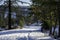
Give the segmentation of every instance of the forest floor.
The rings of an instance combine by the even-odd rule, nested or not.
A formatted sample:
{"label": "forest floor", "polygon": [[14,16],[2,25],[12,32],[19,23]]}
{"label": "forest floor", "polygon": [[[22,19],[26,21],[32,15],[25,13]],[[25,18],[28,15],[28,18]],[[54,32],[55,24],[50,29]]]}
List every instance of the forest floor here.
{"label": "forest floor", "polygon": [[35,29],[13,29],[15,30],[11,30],[1,31],[0,34],[0,40],[57,40],[49,36],[48,35],[47,33],[43,33]]}

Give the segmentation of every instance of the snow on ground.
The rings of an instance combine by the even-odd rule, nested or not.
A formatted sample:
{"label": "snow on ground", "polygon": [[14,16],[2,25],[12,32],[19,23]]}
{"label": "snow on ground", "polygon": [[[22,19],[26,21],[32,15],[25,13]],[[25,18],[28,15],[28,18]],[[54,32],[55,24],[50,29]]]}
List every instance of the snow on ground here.
{"label": "snow on ground", "polygon": [[17,33],[23,32],[27,33],[25,32],[31,32],[35,31],[33,32],[37,31],[37,32],[41,30],[41,26],[26,26],[22,29],[18,29],[8,30],[0,31],[0,35],[5,34]]}
{"label": "snow on ground", "polygon": [[12,34],[0,35],[0,40],[41,40],[39,39],[44,40],[48,40],[46,39],[50,40],[50,39],[54,40],[54,39],[48,36],[43,36],[46,34],[39,32],[34,32],[30,33],[16,33]]}
{"label": "snow on ground", "polygon": [[41,29],[41,26],[24,26],[24,28],[36,29]]}
{"label": "snow on ground", "polygon": [[8,34],[4,35],[0,35],[0,40],[19,40],[17,39],[27,37],[28,34],[26,33],[13,33],[15,34],[10,34],[6,35]]}
{"label": "snow on ground", "polygon": [[[32,29],[33,30],[33,32],[18,32],[21,31],[21,30],[24,31],[24,29],[14,29],[14,30],[7,30],[7,31],[2,31],[0,32],[1,35],[0,35],[0,40],[47,40],[48,39],[48,40],[51,40],[51,39],[54,40],[54,39],[47,35],[48,35],[40,32],[36,32],[35,30]],[[30,31],[31,29],[28,30],[28,29],[25,29],[27,31],[27,30]],[[10,34],[9,32],[15,32]],[[3,35],[1,33],[6,33]],[[35,32],[34,31],[35,31]],[[17,33],[16,32],[17,32]],[[9,33],[9,34],[8,33]]]}
{"label": "snow on ground", "polygon": [[35,29],[28,29],[24,28],[22,29],[16,29],[10,30],[0,31],[0,35],[8,34],[17,33],[21,33],[32,32],[37,32],[35,31],[39,32],[41,30]]}
{"label": "snow on ground", "polygon": [[32,26],[28,27],[27,25],[27,28],[20,29],[16,29],[10,30],[0,31],[0,40],[56,40],[54,39],[49,36],[48,35],[48,34],[40,32],[41,26],[40,28],[38,27],[37,29],[37,26]]}

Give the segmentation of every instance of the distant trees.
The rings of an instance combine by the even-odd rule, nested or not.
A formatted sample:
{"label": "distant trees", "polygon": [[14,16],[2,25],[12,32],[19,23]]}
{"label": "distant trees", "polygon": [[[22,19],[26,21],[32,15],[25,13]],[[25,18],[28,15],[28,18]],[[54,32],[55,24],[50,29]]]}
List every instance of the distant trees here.
{"label": "distant trees", "polygon": [[[22,14],[22,10],[20,9],[20,5],[17,3],[19,2],[23,4],[24,3],[28,4],[30,3],[23,2],[19,0],[3,0],[5,1],[1,0],[0,2],[3,1],[5,3],[1,4],[6,8],[5,10],[7,9],[8,13],[8,17],[7,15],[8,19],[7,17],[5,21],[9,22],[7,24],[9,29],[11,29],[11,25],[17,23],[18,23],[18,26],[19,24],[21,28],[23,26],[25,21],[27,18],[25,19],[24,15],[23,17]],[[17,15],[13,15],[17,17],[15,18],[17,19],[11,18],[11,16],[14,11],[16,14]],[[5,13],[7,11],[3,12]],[[21,22],[21,23],[20,24],[20,22]]]}
{"label": "distant trees", "polygon": [[4,15],[4,11],[5,11],[3,7],[5,6],[2,6],[4,5],[0,6],[0,27],[3,26],[5,26]]}

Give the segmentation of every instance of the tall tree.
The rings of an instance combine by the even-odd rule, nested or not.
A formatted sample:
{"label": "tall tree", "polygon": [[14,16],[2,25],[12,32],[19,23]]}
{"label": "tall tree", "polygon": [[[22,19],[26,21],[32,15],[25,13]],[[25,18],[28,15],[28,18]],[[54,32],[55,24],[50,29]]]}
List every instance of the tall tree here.
{"label": "tall tree", "polygon": [[58,0],[57,3],[57,9],[58,13],[59,25],[59,33],[58,37],[60,37],[60,0]]}
{"label": "tall tree", "polygon": [[[32,0],[32,6],[35,7],[35,9],[33,8],[34,9],[34,12],[38,11],[37,12],[40,12],[40,15],[39,16],[41,16],[41,12],[44,12],[42,16],[43,16],[42,19],[45,19],[44,21],[50,26],[50,30],[51,30],[50,33],[51,33],[52,30],[51,28],[52,26],[51,24],[52,24],[52,21],[55,21],[51,19],[55,19],[55,17],[51,16],[51,12],[54,12],[55,10],[57,11],[59,11],[60,6],[59,6],[59,2],[58,2],[58,7],[56,6],[58,0]],[[58,10],[56,10],[56,7],[58,8]],[[48,17],[47,14],[51,17]],[[46,20],[46,18],[48,18],[48,20]],[[37,13],[35,13],[36,15]],[[43,15],[45,15],[44,17]],[[57,25],[56,23],[55,25]],[[59,15],[59,12],[58,12]],[[58,18],[59,19],[60,17]],[[39,6],[37,7],[37,6]],[[45,10],[43,11],[43,10]],[[56,16],[57,17],[57,15]],[[35,9],[36,9],[36,10]],[[39,9],[39,10],[38,10]],[[44,11],[45,11],[45,12]],[[38,16],[38,15],[37,15]],[[41,19],[41,18],[40,18]],[[56,19],[57,19],[57,18]],[[48,23],[47,22],[48,22]],[[54,22],[55,23],[55,22]],[[59,30],[60,30],[60,29]]]}
{"label": "tall tree", "polygon": [[9,6],[8,4],[9,9],[8,20],[8,25],[10,30],[11,28],[11,0],[9,0]]}

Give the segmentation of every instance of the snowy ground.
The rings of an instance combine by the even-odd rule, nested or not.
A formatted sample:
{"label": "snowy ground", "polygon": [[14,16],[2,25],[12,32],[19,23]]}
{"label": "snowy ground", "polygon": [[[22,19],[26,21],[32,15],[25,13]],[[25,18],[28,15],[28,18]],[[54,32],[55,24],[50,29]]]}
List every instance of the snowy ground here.
{"label": "snowy ground", "polygon": [[10,30],[0,31],[0,40],[56,40],[54,39],[49,36],[48,35],[48,34],[40,32],[41,28],[42,27],[33,26],[29,26],[31,27],[26,26],[25,28],[21,29],[16,29]]}
{"label": "snowy ground", "polygon": [[54,40],[54,39],[48,36],[44,36],[44,34],[39,32],[40,33],[36,32],[32,32],[34,33],[18,33],[10,34],[6,35],[8,34],[4,35],[0,35],[0,40]]}
{"label": "snowy ground", "polygon": [[[0,34],[0,40],[56,40],[52,38],[46,34],[40,32],[36,32],[36,30],[35,29],[30,30],[32,29],[26,29],[28,30],[25,29],[27,31],[27,30],[30,31],[31,30],[32,31],[33,30],[35,32],[18,32],[21,30],[24,31],[24,29],[15,29],[13,30],[2,31],[0,32],[1,36]],[[10,32],[10,33],[9,34],[9,32]],[[4,33],[4,34],[3,35],[3,33]]]}

